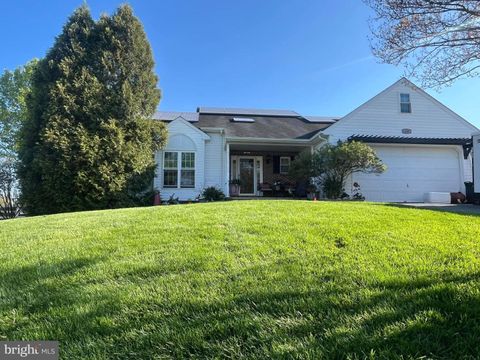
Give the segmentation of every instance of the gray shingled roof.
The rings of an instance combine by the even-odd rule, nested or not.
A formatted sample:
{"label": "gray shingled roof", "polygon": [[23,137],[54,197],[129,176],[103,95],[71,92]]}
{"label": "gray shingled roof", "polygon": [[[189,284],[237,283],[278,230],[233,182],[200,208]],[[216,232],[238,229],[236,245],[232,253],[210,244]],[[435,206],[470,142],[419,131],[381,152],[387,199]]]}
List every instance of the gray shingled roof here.
{"label": "gray shingled roof", "polygon": [[[295,111],[285,110],[276,110],[254,109],[199,107],[196,112],[183,112],[163,111],[155,113],[154,119],[169,122],[181,117],[190,122],[195,126],[199,128],[221,128],[225,130],[227,137],[265,138],[276,139],[309,139],[321,131],[334,123],[339,118],[333,117],[307,116],[302,116]],[[235,122],[232,118],[241,118],[246,117],[255,120],[252,122]]]}
{"label": "gray shingled roof", "polygon": [[331,122],[322,123],[318,122],[310,122],[300,116],[254,116],[250,114],[248,117],[254,119],[256,122],[236,122],[232,121],[233,115],[211,114],[201,114],[198,122],[192,124],[200,128],[222,128],[225,130],[227,137],[271,138],[280,139],[309,139],[319,132],[332,124]]}

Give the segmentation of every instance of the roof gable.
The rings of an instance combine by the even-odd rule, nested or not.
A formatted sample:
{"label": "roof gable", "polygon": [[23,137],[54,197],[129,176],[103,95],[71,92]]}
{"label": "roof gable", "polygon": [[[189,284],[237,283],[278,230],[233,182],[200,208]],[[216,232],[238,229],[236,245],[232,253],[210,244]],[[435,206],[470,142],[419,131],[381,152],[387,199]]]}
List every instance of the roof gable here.
{"label": "roof gable", "polygon": [[[343,135],[338,137],[347,137],[356,133],[375,135],[399,136],[406,133],[402,131],[412,131],[412,136],[453,137],[468,137],[473,131],[478,131],[476,127],[407,79],[403,77],[352,111],[328,128],[325,132],[332,135]],[[411,94],[412,112],[408,114],[400,113],[400,95],[403,91]]]}
{"label": "roof gable", "polygon": [[191,131],[192,131],[197,134],[204,140],[208,140],[211,138],[208,135],[197,127],[192,125],[191,123],[180,116],[181,117],[178,117],[174,120],[169,123],[168,123],[167,127],[169,130],[173,128],[174,128],[178,129],[179,125],[181,127],[186,127]]}

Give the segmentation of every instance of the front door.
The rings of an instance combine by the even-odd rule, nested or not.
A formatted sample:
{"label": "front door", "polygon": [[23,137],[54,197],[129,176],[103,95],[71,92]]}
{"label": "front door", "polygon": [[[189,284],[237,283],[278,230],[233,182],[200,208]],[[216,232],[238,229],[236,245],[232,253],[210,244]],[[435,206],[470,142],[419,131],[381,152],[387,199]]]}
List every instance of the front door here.
{"label": "front door", "polygon": [[263,181],[263,156],[245,156],[233,155],[231,158],[231,164],[230,179],[240,179],[240,188],[239,195],[250,196],[254,196],[258,195],[258,184]]}
{"label": "front door", "polygon": [[255,195],[255,190],[256,186],[255,181],[255,157],[239,157],[239,173],[240,183],[240,195]]}

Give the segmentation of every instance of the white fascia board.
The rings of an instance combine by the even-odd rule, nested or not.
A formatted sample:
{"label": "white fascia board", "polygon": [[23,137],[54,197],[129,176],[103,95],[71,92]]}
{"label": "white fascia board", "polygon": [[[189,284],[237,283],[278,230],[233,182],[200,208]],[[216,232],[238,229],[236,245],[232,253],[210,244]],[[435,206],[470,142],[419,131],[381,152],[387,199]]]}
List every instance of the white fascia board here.
{"label": "white fascia board", "polygon": [[205,132],[216,133],[224,133],[225,129],[224,128],[214,127],[200,127],[201,130]]}
{"label": "white fascia board", "polygon": [[329,137],[329,135],[327,134],[321,133],[323,132],[318,132],[318,133],[312,136],[309,140],[312,141],[328,141]]}
{"label": "white fascia board", "polygon": [[[300,146],[311,145],[315,144],[317,137],[309,139],[292,139],[270,138],[261,138],[239,137],[230,137],[226,138],[227,143],[243,144],[247,144],[251,143],[268,145],[269,144],[277,144],[296,145]],[[318,137],[318,139],[325,139]]]}

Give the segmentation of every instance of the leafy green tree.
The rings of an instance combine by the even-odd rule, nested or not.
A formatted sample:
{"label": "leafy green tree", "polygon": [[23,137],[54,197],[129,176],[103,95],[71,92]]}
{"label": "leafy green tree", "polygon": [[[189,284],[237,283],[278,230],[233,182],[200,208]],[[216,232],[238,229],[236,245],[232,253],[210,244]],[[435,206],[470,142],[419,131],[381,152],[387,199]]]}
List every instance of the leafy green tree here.
{"label": "leafy green tree", "polygon": [[[103,15],[97,23],[93,20],[87,7],[83,6],[76,10],[69,19],[45,58],[40,61],[33,78],[31,95],[28,100],[29,118],[22,130],[20,178],[24,203],[27,211],[32,214],[50,213],[138,205],[138,193],[147,194],[149,189],[138,190],[138,184],[152,184],[154,160],[153,153],[164,145],[166,138],[166,128],[162,123],[151,120],[160,98],[151,49],[141,24],[128,5],[123,5],[111,16]],[[137,193],[133,195],[131,189],[136,189]]]}
{"label": "leafy green tree", "polygon": [[317,179],[321,185],[326,197],[332,199],[340,198],[344,192],[345,182],[351,175],[358,172],[367,173],[381,173],[385,171],[386,167],[378,157],[374,149],[364,143],[352,141],[353,142],[344,142],[340,141],[336,144],[325,144],[313,154],[309,152],[304,152],[292,162],[290,174],[299,180],[313,179]]}
{"label": "leafy green tree", "polygon": [[314,173],[320,177],[321,183],[326,197],[331,199],[340,198],[344,192],[345,182],[352,174],[360,172],[363,173],[381,173],[385,171],[386,167],[378,157],[374,149],[365,143],[353,141],[351,142],[345,142],[339,141],[336,145],[328,144],[320,148],[315,154],[314,169]]}
{"label": "leafy green tree", "polygon": [[20,197],[18,184],[18,180],[16,174],[16,159],[9,157],[0,158],[0,219],[5,219],[14,218],[20,215],[21,211]]}
{"label": "leafy green tree", "polygon": [[300,153],[291,164],[289,171],[289,177],[296,180],[296,181],[301,182],[309,183],[311,179],[315,177],[314,168],[315,170],[314,162],[315,158],[313,154],[309,149]]}
{"label": "leafy green tree", "polygon": [[37,64],[38,60],[32,60],[25,65],[19,67],[13,71],[5,70],[0,76],[0,157],[6,157],[14,159],[18,150],[18,138],[19,130],[27,117],[27,113],[26,98],[30,88],[32,74]]}
{"label": "leafy green tree", "polygon": [[19,131],[27,116],[26,97],[30,90],[30,86],[32,74],[37,64],[37,60],[33,60],[23,66],[19,67],[13,71],[5,70],[0,77],[0,218],[6,219],[15,217],[19,215],[21,211],[19,192],[18,179],[16,173],[18,162],[17,156],[19,136]]}

